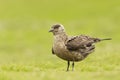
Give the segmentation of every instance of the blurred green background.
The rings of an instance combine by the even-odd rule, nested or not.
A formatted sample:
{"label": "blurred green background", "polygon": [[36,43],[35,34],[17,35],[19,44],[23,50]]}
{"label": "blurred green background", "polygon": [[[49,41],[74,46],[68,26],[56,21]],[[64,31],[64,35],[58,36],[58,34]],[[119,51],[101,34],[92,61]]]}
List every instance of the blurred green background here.
{"label": "blurred green background", "polygon": [[[120,45],[120,35],[119,37],[120,31],[120,1],[118,0],[82,0],[26,0],[0,0],[0,80],[62,80],[60,79],[69,80],[81,80],[79,79],[90,80],[119,80],[120,78],[119,76],[120,72],[120,54],[119,56],[120,50],[119,51]],[[78,63],[76,63],[75,70],[74,72],[70,71],[71,72],[65,72],[66,68],[66,62],[58,58],[51,53],[52,42],[53,38],[52,34],[48,33],[48,31],[53,24],[55,24],[56,23],[60,23],[64,25],[68,34],[71,35],[77,35],[84,34],[89,35],[94,37],[105,38],[112,38],[112,40],[99,43],[95,46],[97,46],[96,51],[83,61]]]}

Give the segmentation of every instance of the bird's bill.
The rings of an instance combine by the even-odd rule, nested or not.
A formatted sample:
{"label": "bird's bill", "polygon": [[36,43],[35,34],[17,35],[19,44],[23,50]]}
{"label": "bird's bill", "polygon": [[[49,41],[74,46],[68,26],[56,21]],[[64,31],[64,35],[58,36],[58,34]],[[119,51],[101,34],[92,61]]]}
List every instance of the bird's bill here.
{"label": "bird's bill", "polygon": [[53,32],[53,29],[50,29],[49,32]]}

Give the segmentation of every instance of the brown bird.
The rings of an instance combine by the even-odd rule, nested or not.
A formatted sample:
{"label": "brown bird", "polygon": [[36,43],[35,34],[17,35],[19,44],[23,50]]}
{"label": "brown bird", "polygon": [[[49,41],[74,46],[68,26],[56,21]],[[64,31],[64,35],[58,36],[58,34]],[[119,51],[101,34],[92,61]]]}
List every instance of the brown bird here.
{"label": "brown bird", "polygon": [[72,70],[74,70],[74,62],[76,62],[80,61],[84,59],[91,53],[94,51],[95,47],[94,43],[95,43],[105,40],[111,40],[111,38],[109,38],[103,39],[90,37],[85,35],[81,35],[77,36],[69,37],[68,36],[65,32],[64,26],[60,24],[56,24],[52,26],[49,32],[52,32],[54,36],[54,40],[52,49],[52,53],[56,55],[60,58],[67,61],[68,62],[67,67],[67,71],[69,71],[70,62],[72,61]]}

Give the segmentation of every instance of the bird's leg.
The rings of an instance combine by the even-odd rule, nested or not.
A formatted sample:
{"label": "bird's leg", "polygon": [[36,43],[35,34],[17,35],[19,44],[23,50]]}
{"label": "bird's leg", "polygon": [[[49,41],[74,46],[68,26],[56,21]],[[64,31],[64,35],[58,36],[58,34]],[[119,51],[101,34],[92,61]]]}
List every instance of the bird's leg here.
{"label": "bird's leg", "polygon": [[72,67],[72,71],[74,71],[74,62],[73,60]]}
{"label": "bird's leg", "polygon": [[70,61],[68,61],[67,67],[67,71],[69,71]]}

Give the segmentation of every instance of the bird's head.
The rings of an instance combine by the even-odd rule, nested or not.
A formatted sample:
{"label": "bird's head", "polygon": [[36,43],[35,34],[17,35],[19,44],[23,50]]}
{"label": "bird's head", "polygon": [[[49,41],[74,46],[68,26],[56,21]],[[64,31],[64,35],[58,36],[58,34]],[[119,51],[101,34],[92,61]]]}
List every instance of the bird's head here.
{"label": "bird's head", "polygon": [[60,24],[54,24],[49,31],[50,33],[51,31],[54,35],[61,34],[64,32],[65,32],[64,26]]}

